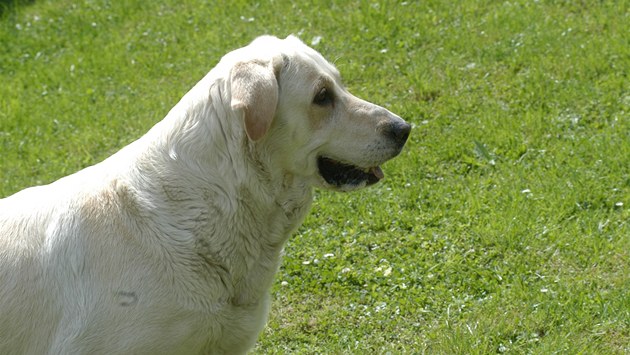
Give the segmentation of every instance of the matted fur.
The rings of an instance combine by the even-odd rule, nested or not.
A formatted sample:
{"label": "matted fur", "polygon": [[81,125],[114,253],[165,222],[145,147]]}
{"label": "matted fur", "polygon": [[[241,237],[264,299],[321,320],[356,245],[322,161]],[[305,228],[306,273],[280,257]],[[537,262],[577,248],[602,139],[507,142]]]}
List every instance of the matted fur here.
{"label": "matted fur", "polygon": [[[310,209],[312,186],[348,190],[362,187],[367,183],[350,181],[331,186],[318,171],[318,157],[325,156],[366,169],[373,176],[380,175],[375,167],[398,154],[409,132],[409,126],[389,111],[354,97],[343,88],[337,70],[314,51],[292,36],[282,40],[267,35],[227,55],[148,133],[104,161],[47,185],[29,188],[0,201],[0,354],[144,354],[243,353],[251,348],[264,325],[270,302],[269,289],[279,264],[282,246]],[[334,101],[312,100],[324,87],[334,93]],[[388,127],[401,127],[405,136],[395,139]]]}

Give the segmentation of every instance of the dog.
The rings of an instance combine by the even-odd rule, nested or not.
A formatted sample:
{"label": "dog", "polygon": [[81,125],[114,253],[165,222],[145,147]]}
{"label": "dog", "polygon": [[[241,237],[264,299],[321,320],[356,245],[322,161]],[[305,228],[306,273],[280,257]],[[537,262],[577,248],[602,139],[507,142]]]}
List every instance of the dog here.
{"label": "dog", "polygon": [[45,186],[30,187],[0,201],[0,354],[239,354],[251,350],[266,321],[270,303],[270,287],[279,266],[283,245],[303,220],[310,207],[313,187],[349,192],[373,184],[384,178],[380,165],[401,153],[412,126],[386,109],[353,96],[343,87],[338,70],[317,52],[292,35],[284,39],[263,35],[247,46],[228,53],[148,133],[105,160]]}

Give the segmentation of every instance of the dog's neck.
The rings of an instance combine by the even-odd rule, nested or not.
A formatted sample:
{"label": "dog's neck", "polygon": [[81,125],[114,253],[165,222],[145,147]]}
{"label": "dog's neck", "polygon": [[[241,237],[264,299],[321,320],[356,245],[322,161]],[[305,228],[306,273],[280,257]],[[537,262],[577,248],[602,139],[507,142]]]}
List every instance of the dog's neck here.
{"label": "dog's neck", "polygon": [[265,140],[254,142],[247,137],[241,117],[231,109],[226,81],[214,79],[209,83],[205,77],[173,108],[154,137],[157,147],[163,151],[156,156],[169,157],[164,163],[177,170],[188,169],[188,175],[199,179],[198,185],[219,186],[225,190],[226,198],[233,201],[228,205],[232,208],[248,199],[269,212],[278,206],[285,212],[286,216],[296,227],[301,222],[306,212],[300,209],[308,209],[312,197],[312,188],[309,181],[282,170]]}
{"label": "dog's neck", "polygon": [[131,164],[134,174],[154,177],[151,181],[136,178],[143,184],[135,187],[140,199],[162,200],[152,205],[163,210],[153,214],[168,218],[157,223],[169,229],[161,232],[165,238],[175,238],[193,243],[195,256],[210,264],[221,265],[229,279],[223,282],[234,287],[230,302],[244,304],[257,302],[270,285],[278,266],[283,245],[304,219],[312,201],[312,188],[308,182],[273,167],[273,162],[263,143],[249,141],[244,132],[237,132],[232,124],[225,124],[225,120],[233,119],[223,102],[215,102],[210,105],[200,100],[197,104],[186,103],[187,111],[178,111],[176,106],[166,119],[157,125],[142,139],[151,141],[149,145],[151,152],[137,152],[141,155],[161,158],[157,160],[137,159],[143,162],[142,166]]}

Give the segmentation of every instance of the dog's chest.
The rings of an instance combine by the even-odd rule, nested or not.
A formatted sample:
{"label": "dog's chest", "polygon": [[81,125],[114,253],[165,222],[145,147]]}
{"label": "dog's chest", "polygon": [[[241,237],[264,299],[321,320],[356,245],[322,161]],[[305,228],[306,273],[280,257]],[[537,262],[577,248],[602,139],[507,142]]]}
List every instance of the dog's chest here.
{"label": "dog's chest", "polygon": [[280,263],[280,254],[284,245],[293,232],[299,227],[310,207],[312,197],[309,190],[299,190],[295,189],[286,191],[271,203],[259,206],[244,203],[241,207],[241,217],[244,223],[238,223],[241,227],[236,237],[243,244],[238,248],[241,252],[242,267],[244,267],[244,287],[254,293],[266,292]]}
{"label": "dog's chest", "polygon": [[286,241],[303,220],[310,207],[312,197],[309,189],[295,189],[285,189],[273,199],[263,199],[250,189],[243,189],[228,201],[226,196],[214,196],[207,205],[209,209],[204,215],[205,225],[204,232],[197,236],[196,253],[202,266],[199,270],[214,288],[213,297],[226,302],[233,306],[249,306],[258,303],[268,291],[279,265],[281,251]]}

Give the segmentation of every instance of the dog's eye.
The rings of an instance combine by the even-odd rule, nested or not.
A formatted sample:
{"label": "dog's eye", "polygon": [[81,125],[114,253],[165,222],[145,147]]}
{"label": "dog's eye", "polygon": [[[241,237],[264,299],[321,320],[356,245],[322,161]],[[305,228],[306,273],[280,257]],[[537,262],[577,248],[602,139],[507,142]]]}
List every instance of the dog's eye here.
{"label": "dog's eye", "polygon": [[325,106],[329,105],[333,103],[333,97],[331,92],[326,88],[322,88],[316,95],[314,98],[313,103],[320,106]]}

